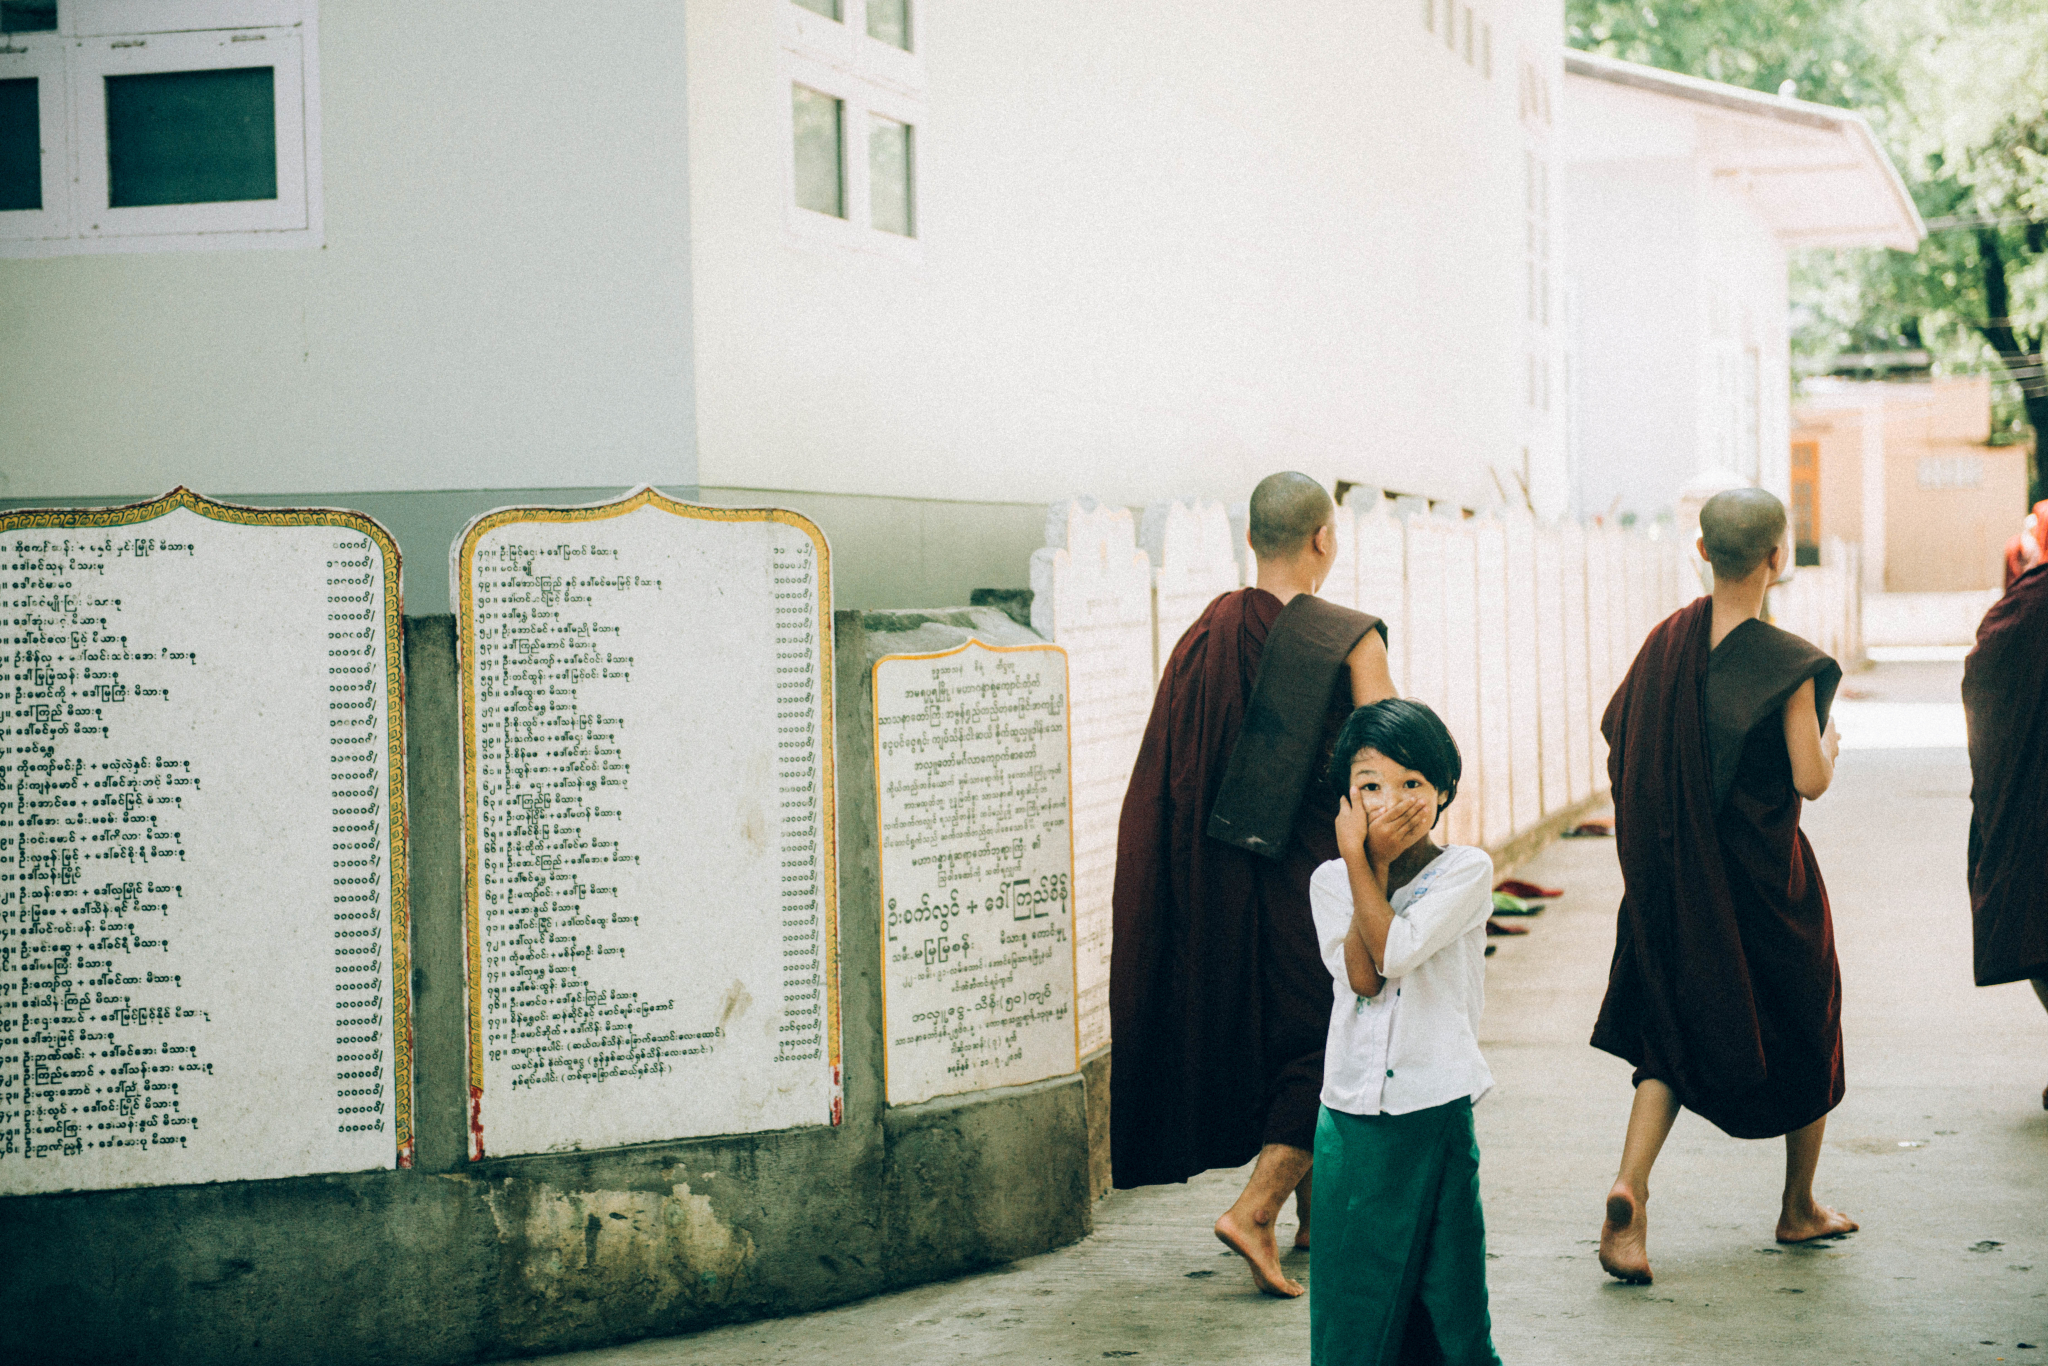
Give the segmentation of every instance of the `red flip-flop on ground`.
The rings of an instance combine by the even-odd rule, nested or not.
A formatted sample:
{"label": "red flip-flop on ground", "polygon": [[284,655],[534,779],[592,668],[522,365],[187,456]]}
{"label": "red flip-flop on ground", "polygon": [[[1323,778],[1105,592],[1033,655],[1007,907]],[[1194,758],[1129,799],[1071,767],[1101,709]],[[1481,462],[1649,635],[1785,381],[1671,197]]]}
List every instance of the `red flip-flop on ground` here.
{"label": "red flip-flop on ground", "polygon": [[1496,885],[1494,889],[1527,900],[1548,900],[1560,898],[1565,894],[1562,889],[1546,888],[1523,880],[1510,878],[1502,881]]}

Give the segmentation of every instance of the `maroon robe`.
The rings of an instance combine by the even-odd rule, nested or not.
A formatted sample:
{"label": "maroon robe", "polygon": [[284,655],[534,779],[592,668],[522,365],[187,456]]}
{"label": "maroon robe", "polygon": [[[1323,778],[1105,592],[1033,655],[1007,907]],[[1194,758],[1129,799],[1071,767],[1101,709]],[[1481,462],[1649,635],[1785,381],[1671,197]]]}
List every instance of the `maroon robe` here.
{"label": "maroon robe", "polygon": [[1968,848],[1968,871],[1973,913],[1975,982],[1981,986],[2048,977],[2048,563],[2025,572],[1985,616],[1965,663],[1962,695],[1967,714],[1973,809]]}
{"label": "maroon robe", "polygon": [[1608,989],[1591,1043],[1636,1065],[1636,1082],[1654,1078],[1671,1086],[1680,1103],[1740,1139],[1774,1137],[1802,1127],[1833,1109],[1844,1096],[1839,979],[1828,899],[1812,849],[1798,826],[1801,807],[1783,734],[1783,706],[1798,686],[1811,677],[1823,726],[1840,674],[1839,665],[1806,642],[1762,621],[1744,622],[1710,650],[1711,598],[1701,598],[1660,624],[1647,639],[1604,716],[1624,889]]}
{"label": "maroon robe", "polygon": [[[1115,882],[1110,996],[1114,1077],[1111,1089],[1113,1175],[1119,1189],[1182,1180],[1209,1169],[1242,1165],[1267,1142],[1312,1149],[1333,987],[1316,942],[1307,886],[1315,867],[1337,856],[1333,830],[1338,801],[1321,778],[1335,734],[1352,707],[1348,671],[1340,666],[1321,711],[1319,739],[1284,849],[1272,858],[1209,836],[1210,815],[1243,727],[1269,637],[1284,608],[1269,592],[1247,589],[1220,595],[1183,636],[1165,666],[1121,815]],[[1381,623],[1359,613],[1351,644]]]}

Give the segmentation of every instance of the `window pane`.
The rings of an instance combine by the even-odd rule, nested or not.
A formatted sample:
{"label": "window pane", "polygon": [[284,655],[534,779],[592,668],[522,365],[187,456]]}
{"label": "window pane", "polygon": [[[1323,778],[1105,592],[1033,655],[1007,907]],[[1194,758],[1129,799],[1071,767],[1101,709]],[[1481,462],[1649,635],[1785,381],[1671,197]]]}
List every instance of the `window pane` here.
{"label": "window pane", "polygon": [[110,206],[121,207],[276,199],[277,195],[274,76],[271,66],[105,77]]}
{"label": "window pane", "polygon": [[842,20],[840,0],[793,0],[801,7],[835,21]]}
{"label": "window pane", "polygon": [[867,32],[869,37],[906,51],[911,50],[911,0],[868,0],[866,15]]}
{"label": "window pane", "polygon": [[38,81],[34,78],[0,79],[0,211],[38,210],[43,208],[38,97]]}
{"label": "window pane", "polygon": [[797,84],[794,89],[793,117],[796,202],[800,207],[841,218],[845,218],[843,159],[843,101]]}
{"label": "window pane", "polygon": [[57,25],[56,0],[0,0],[0,30],[9,33],[42,32],[55,31]]}
{"label": "window pane", "polygon": [[915,236],[913,188],[913,127],[896,121],[878,117],[872,119],[868,141],[871,196],[871,223],[877,229],[908,237]]}

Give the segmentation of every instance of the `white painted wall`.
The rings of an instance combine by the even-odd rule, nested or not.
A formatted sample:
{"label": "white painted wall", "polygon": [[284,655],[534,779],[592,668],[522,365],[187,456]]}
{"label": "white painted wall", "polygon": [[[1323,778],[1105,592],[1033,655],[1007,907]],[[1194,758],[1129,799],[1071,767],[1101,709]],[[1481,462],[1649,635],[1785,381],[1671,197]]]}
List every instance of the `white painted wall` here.
{"label": "white painted wall", "polygon": [[1575,512],[1590,516],[1623,510],[1652,511],[1673,501],[1677,489],[1696,468],[1700,402],[1699,353],[1704,291],[1699,269],[1696,175],[1689,160],[1632,160],[1570,166],[1566,190],[1565,232],[1575,307],[1569,341],[1574,371]]}
{"label": "white painted wall", "polygon": [[[1789,416],[1790,392],[1788,258],[1784,247],[1734,180],[1710,175],[1700,181],[1701,269],[1706,305],[1697,447],[1702,464],[1729,467],[1789,501]],[[1750,416],[1739,373],[1753,363],[1758,380],[1754,419]],[[1731,394],[1723,365],[1734,365],[1739,383]],[[1754,422],[1756,445],[1749,446],[1743,432]]]}
{"label": "white painted wall", "polygon": [[[921,6],[917,41],[928,91],[918,135],[920,246],[915,250],[853,250],[793,229],[788,201],[788,0],[693,4],[689,41],[700,469],[705,484],[1047,501],[1082,491],[1137,505],[1171,494],[1237,501],[1276,466],[1483,504],[1496,500],[1487,466],[1516,467],[1524,441],[1523,354],[1523,131],[1515,97],[1518,53],[1536,51],[1555,77],[1560,16],[1540,0],[1504,0],[1473,11],[1492,31],[1492,78],[1423,27],[1421,4],[1316,3],[1273,16],[1226,2]],[[1562,470],[1543,470],[1542,487],[1562,507]],[[1562,466],[1557,441],[1539,458]]]}
{"label": "white painted wall", "polygon": [[214,493],[693,483],[684,28],[680,7],[665,0],[623,0],[578,20],[550,8],[469,0],[350,0],[323,6],[319,29],[320,98],[324,123],[325,247],[309,250],[241,250],[0,261],[0,499],[156,494],[180,482]]}
{"label": "white painted wall", "polygon": [[[1569,76],[1564,82],[1569,139],[1565,220],[1567,271],[1576,304],[1571,329],[1577,510],[1587,516],[1629,511],[1647,519],[1673,508],[1681,487],[1704,470],[1723,466],[1754,478],[1783,497],[1789,496],[1789,324],[1785,249],[1740,177],[1715,174],[1727,148],[1712,145],[1698,113],[1680,102]],[[1755,375],[1753,420],[1744,376]],[[1754,445],[1743,435],[1754,422]]]}
{"label": "white painted wall", "polygon": [[585,23],[519,4],[328,4],[318,35],[325,211],[323,248],[0,260],[0,500],[145,494],[176,484],[244,494],[670,485],[1024,504],[1090,491],[1117,502],[1206,495],[1235,503],[1276,466],[1484,506],[1529,447],[1540,507],[1560,511],[1567,493],[1559,444],[1525,410],[1525,123],[1516,73],[1530,59],[1556,83],[1561,19],[1548,0],[1496,0],[1471,8],[1473,55],[1424,26],[1421,4],[1314,3],[1277,20],[1227,2],[918,7],[923,90],[896,91],[918,120],[920,241],[856,250],[795,228],[788,181],[791,0],[628,1]]}

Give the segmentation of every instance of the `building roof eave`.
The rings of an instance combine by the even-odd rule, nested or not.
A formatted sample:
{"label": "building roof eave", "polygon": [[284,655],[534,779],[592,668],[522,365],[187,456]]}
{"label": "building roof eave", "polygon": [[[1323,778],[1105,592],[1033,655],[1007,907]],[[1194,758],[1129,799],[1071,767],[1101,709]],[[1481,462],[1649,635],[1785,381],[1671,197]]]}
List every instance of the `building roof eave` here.
{"label": "building roof eave", "polygon": [[[1568,48],[1562,60],[1566,74],[1695,105],[1722,114],[1773,122],[1842,139],[1854,163],[1853,170],[1863,176],[1889,211],[1890,222],[1784,227],[1778,233],[1788,246],[1882,246],[1905,251],[1915,250],[1927,231],[1905,183],[1864,118],[1854,111],[1750,90]],[[1810,171],[1840,174],[1851,166],[1810,167]],[[1797,176],[1799,168],[1771,167],[1777,173]]]}

